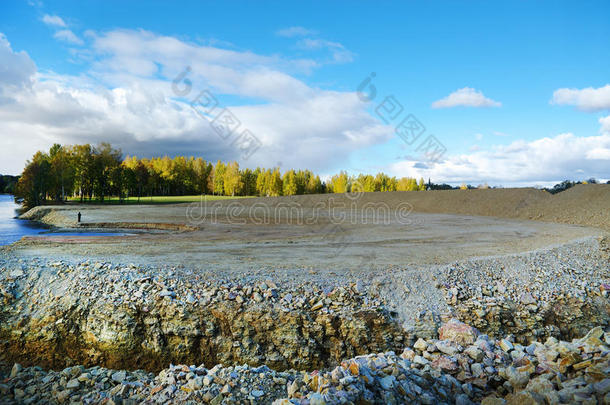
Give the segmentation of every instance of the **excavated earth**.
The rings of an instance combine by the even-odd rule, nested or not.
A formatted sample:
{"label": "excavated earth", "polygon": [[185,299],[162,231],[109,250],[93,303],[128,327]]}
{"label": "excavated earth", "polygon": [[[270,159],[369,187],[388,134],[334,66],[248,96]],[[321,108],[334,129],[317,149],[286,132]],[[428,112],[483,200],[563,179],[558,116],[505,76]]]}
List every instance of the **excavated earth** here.
{"label": "excavated earth", "polygon": [[87,228],[150,229],[148,233],[129,236],[29,238],[0,250],[0,403],[106,403],[175,402],[320,404],[325,403],[610,403],[610,330],[609,185],[579,186],[554,196],[535,190],[478,190],[443,192],[381,193],[240,200],[184,205],[123,207],[66,206],[37,208],[24,215],[57,227],[75,227],[75,213],[81,211]]}

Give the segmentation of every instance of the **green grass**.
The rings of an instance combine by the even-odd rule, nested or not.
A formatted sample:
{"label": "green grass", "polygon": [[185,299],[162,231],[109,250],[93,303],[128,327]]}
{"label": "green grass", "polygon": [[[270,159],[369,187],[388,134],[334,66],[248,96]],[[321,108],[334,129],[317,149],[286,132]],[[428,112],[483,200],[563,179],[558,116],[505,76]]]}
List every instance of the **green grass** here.
{"label": "green grass", "polygon": [[[235,197],[226,196],[208,195],[203,196],[199,195],[191,195],[189,196],[151,196],[141,197],[139,203],[137,196],[135,197],[124,198],[122,204],[170,204],[183,203],[198,202],[203,200],[208,201],[231,199],[248,198],[252,197],[235,196]],[[121,203],[118,197],[106,197],[103,202],[94,198],[90,201],[87,199],[84,200],[83,204],[110,204],[117,205]],[[80,199],[71,197],[67,200],[72,203],[80,203]]]}

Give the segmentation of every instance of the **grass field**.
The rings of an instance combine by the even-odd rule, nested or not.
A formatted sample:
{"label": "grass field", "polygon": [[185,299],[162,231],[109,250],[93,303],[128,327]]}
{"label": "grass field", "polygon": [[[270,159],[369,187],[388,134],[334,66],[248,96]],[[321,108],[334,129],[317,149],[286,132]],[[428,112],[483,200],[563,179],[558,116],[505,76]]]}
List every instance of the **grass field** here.
{"label": "grass field", "polygon": [[[210,201],[232,199],[248,198],[250,197],[237,196],[233,197],[229,196],[205,195],[192,195],[188,196],[151,196],[141,197],[138,203],[138,197],[134,197],[124,198],[121,203],[118,197],[106,197],[103,202],[95,198],[90,201],[87,199],[84,200],[83,204],[172,204],[181,203],[198,202],[203,200]],[[72,203],[80,203],[80,198],[69,198],[68,201]]]}

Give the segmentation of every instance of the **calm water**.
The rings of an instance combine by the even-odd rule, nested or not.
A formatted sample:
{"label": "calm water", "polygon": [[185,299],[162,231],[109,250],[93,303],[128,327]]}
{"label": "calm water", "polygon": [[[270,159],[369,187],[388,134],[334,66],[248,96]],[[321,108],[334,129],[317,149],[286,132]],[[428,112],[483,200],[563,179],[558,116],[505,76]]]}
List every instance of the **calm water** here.
{"label": "calm water", "polygon": [[4,245],[12,243],[27,235],[36,235],[48,230],[32,222],[14,218],[18,215],[17,210],[20,206],[14,203],[13,196],[11,195],[0,194],[0,245]]}
{"label": "calm water", "polygon": [[45,234],[52,235],[71,235],[84,236],[109,235],[127,235],[123,233],[103,232],[85,232],[63,231],[52,231],[41,225],[30,221],[17,219],[19,205],[14,203],[13,195],[0,194],[0,246],[10,244],[20,239],[24,236],[44,236]]}

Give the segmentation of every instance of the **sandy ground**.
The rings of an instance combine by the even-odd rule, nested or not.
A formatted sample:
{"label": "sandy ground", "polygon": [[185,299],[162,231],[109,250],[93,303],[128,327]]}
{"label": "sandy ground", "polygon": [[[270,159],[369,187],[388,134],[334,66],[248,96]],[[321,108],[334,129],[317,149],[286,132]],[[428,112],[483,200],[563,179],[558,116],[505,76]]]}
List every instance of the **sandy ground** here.
{"label": "sandy ground", "polygon": [[[595,221],[610,212],[610,185],[581,187],[580,205],[570,190],[555,196],[534,189],[452,191],[401,193],[365,193],[361,195],[333,195],[246,199],[170,205],[136,206],[81,206],[43,207],[29,216],[57,226],[75,226],[77,211],[83,213],[83,221],[87,226],[164,225],[185,225],[194,231],[154,231],[127,236],[30,238],[10,248],[17,254],[65,258],[78,258],[175,266],[210,274],[272,273],[286,277],[308,278],[308,270],[340,277],[348,272],[352,275],[385,272],[392,268],[428,264],[443,264],[467,258],[515,253],[563,244],[573,240],[605,234],[608,224],[604,220],[595,227],[578,225]],[[519,216],[557,219],[577,224],[564,224],[509,218]],[[420,212],[442,210],[455,214]],[[594,205],[594,209],[582,210],[585,204]],[[503,218],[483,216],[494,214]]]}

